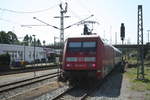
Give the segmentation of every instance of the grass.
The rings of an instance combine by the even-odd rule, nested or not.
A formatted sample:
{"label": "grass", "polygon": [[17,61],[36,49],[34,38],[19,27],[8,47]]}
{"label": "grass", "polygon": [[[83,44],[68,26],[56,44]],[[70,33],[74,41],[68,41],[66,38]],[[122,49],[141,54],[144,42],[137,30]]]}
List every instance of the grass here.
{"label": "grass", "polygon": [[129,68],[128,70],[125,74],[129,79],[131,83],[131,89],[138,91],[149,91],[150,89],[150,67],[145,67],[145,78],[146,79],[142,80],[137,79],[137,69],[135,68]]}
{"label": "grass", "polygon": [[[137,57],[135,56],[133,57],[129,57],[127,60],[129,64],[129,67],[131,68],[128,68],[126,73],[125,74],[125,78],[126,76],[129,80],[131,84],[130,87],[130,89],[134,91],[141,92],[145,95],[143,95],[144,97],[144,99],[142,100],[150,100],[150,59],[149,59],[150,57],[146,57],[146,59],[144,61],[144,69],[145,67],[144,71],[145,75],[145,79],[143,80],[141,80],[137,79]],[[135,52],[131,52],[134,54],[134,53],[136,54]],[[150,50],[149,51],[150,53]]]}
{"label": "grass", "polygon": [[150,93],[146,93],[145,96],[144,100],[150,100]]}

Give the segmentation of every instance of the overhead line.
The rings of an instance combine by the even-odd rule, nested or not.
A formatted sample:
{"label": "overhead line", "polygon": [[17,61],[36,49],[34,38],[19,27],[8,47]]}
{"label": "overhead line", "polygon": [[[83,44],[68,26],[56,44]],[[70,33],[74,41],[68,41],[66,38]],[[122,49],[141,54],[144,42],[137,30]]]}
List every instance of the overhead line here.
{"label": "overhead line", "polygon": [[72,14],[74,14],[76,18],[78,18],[79,20],[82,19],[78,16],[80,15],[78,15],[69,7],[68,8]]}
{"label": "overhead line", "polygon": [[49,8],[44,9],[35,11],[17,11],[3,8],[0,8],[1,11],[5,11],[13,13],[18,13],[22,14],[27,13],[37,13],[44,12],[51,9],[55,7],[57,5],[53,6]]}
{"label": "overhead line", "polygon": [[0,20],[13,24],[21,25],[19,24],[21,23],[14,22],[10,20],[6,19],[0,18]]}

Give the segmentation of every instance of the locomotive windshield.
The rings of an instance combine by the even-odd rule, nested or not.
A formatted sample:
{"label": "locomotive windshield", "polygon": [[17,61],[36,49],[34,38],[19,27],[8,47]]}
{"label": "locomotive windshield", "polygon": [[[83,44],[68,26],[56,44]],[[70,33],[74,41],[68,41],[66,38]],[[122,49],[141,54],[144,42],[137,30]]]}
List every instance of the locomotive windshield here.
{"label": "locomotive windshield", "polygon": [[70,42],[69,44],[69,48],[81,48],[81,42]]}
{"label": "locomotive windshield", "polygon": [[88,42],[90,41],[85,41],[87,42],[69,42],[68,45],[68,50],[71,51],[75,52],[76,50],[76,52],[81,51],[87,52],[86,51],[88,52],[89,51],[96,51],[96,42],[92,41]]}

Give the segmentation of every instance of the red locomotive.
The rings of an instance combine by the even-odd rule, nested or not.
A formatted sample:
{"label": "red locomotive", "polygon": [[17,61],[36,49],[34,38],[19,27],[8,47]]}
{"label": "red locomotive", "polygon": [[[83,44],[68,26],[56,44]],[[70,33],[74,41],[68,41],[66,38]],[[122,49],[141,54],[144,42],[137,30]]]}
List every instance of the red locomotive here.
{"label": "red locomotive", "polygon": [[70,81],[72,80],[76,81],[74,80],[97,79],[103,79],[107,74],[111,72],[115,65],[121,62],[121,52],[116,48],[112,46],[108,45],[103,42],[99,36],[93,36],[89,35],[91,36],[87,36],[75,38],[68,38],[65,43],[64,47],[63,58],[63,63],[62,67],[63,75],[64,78]]}

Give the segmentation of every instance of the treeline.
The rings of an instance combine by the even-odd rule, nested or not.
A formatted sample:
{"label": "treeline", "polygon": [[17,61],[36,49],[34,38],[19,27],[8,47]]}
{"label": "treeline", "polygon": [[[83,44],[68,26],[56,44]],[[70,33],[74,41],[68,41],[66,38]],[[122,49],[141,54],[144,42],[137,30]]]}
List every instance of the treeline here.
{"label": "treeline", "polygon": [[149,60],[150,58],[150,43],[146,43],[146,45],[144,49],[144,59],[145,59]]}
{"label": "treeline", "polygon": [[29,45],[33,46],[34,44],[34,40],[35,42],[35,46],[41,46],[42,45],[40,40],[35,38],[35,41],[33,36],[32,38],[32,36],[27,34],[27,35],[24,36],[22,41],[19,41],[17,35],[11,31],[6,32],[4,31],[0,31],[0,43],[3,44],[11,44],[24,45],[29,46]]}
{"label": "treeline", "polygon": [[19,41],[15,33],[14,33],[10,31],[6,32],[4,31],[0,31],[0,43],[7,44],[19,44]]}
{"label": "treeline", "polygon": [[34,40],[34,37],[30,36],[32,35],[28,36],[30,35],[25,35],[24,40],[23,38],[23,43],[21,43],[27,46],[31,46],[29,45],[34,46],[34,41],[35,41],[35,46],[42,46],[41,41],[40,40],[35,38],[36,39]]}

